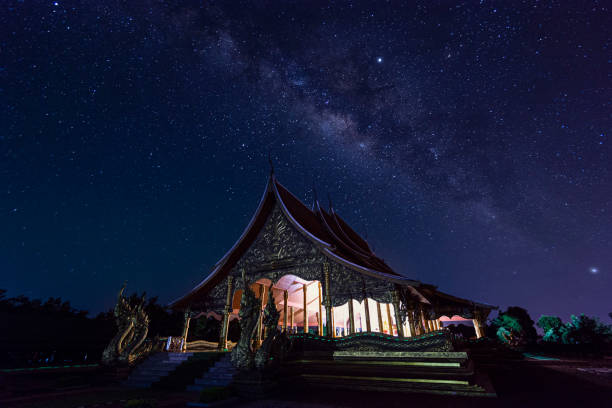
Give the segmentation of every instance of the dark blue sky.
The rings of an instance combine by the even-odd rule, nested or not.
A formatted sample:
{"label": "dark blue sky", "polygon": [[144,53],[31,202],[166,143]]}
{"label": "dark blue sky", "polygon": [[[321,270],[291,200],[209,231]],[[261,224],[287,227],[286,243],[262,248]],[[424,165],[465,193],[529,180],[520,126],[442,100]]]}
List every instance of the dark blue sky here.
{"label": "dark blue sky", "polygon": [[308,204],[315,184],[321,197],[330,194],[338,212],[369,240],[377,253],[399,272],[460,296],[500,305],[525,306],[535,319],[541,314],[583,313],[604,316],[612,310],[612,156],[612,39],[610,3],[604,1],[344,2],[260,1],[255,2],[187,1],[2,1],[0,19],[0,288],[34,297],[60,296],[93,313],[112,306],[117,288],[127,279],[130,290],[144,290],[166,302],[179,296],[199,282],[242,232],[258,203],[268,175],[267,155],[271,154],[279,180]]}

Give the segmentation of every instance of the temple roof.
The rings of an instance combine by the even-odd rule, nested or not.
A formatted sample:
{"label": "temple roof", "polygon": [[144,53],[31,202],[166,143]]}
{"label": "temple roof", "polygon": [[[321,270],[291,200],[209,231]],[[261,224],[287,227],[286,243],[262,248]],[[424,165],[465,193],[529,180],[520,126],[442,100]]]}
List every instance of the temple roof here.
{"label": "temple roof", "polygon": [[368,243],[331,208],[327,211],[321,208],[317,200],[312,209],[309,208],[277,181],[275,175],[271,173],[266,188],[255,213],[248,225],[234,246],[217,262],[208,276],[199,284],[187,294],[171,303],[172,307],[181,307],[185,306],[217,284],[224,278],[253,243],[264,225],[275,204],[278,203],[285,216],[298,231],[320,248],[323,254],[348,268],[369,276],[380,278],[400,284],[418,287],[420,282],[409,279],[397,273],[372,251]]}
{"label": "temple roof", "polygon": [[265,191],[253,216],[243,233],[233,246],[214,266],[210,274],[200,283],[184,296],[172,302],[170,306],[176,308],[184,308],[196,301],[225,278],[254,242],[277,204],[283,213],[296,230],[318,247],[322,253],[330,259],[352,270],[368,276],[389,281],[406,287],[419,302],[432,305],[444,305],[455,308],[485,309],[490,310],[497,307],[460,298],[438,291],[436,286],[422,283],[405,277],[397,273],[373,252],[367,241],[351,228],[348,223],[337,214],[330,204],[329,210],[323,209],[316,197],[313,206],[309,208],[277,181],[272,171],[268,180]]}

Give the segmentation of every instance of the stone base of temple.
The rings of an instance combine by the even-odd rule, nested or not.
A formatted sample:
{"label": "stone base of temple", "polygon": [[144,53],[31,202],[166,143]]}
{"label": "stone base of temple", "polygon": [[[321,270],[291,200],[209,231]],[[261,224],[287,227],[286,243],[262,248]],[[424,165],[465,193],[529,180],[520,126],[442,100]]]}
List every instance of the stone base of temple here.
{"label": "stone base of temple", "polygon": [[235,375],[232,384],[233,393],[240,398],[250,400],[267,398],[273,395],[279,386],[276,376],[263,374],[258,371],[254,370],[253,371],[241,372]]}
{"label": "stone base of temple", "polygon": [[431,333],[427,335],[404,339],[390,338],[373,339],[370,335],[355,335],[352,340],[345,338],[327,340],[306,335],[295,339],[295,347],[283,365],[283,370],[279,378],[288,386],[320,387],[368,391],[395,392],[407,392],[492,397],[497,396],[486,376],[476,373],[472,362],[466,352],[454,352],[447,342],[445,333]]}

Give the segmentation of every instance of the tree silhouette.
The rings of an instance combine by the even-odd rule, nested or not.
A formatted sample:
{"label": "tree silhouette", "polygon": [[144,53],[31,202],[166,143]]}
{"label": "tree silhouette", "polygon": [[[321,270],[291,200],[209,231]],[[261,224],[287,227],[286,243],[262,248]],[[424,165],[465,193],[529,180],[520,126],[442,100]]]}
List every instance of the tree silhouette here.
{"label": "tree silhouette", "polygon": [[538,327],[542,328],[544,332],[543,341],[550,342],[561,342],[561,340],[565,327],[562,321],[559,317],[542,315],[538,320],[537,325]]}
{"label": "tree silhouette", "polygon": [[534,324],[528,313],[524,308],[515,306],[507,308],[506,312],[500,312],[497,318],[491,322],[491,328],[500,341],[514,347],[522,346],[536,341],[537,337],[537,333],[535,329]]}

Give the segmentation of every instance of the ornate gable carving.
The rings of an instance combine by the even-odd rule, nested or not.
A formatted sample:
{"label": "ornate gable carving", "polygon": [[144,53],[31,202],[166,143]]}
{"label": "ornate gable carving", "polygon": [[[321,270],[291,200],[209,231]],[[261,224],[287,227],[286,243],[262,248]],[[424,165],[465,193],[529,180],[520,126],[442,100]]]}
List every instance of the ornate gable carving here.
{"label": "ornate gable carving", "polygon": [[[252,282],[265,277],[275,283],[284,275],[291,274],[306,280],[318,280],[324,285],[322,266],[323,262],[330,262],[330,291],[333,306],[339,306],[345,303],[351,298],[361,301],[366,296],[382,302],[390,302],[390,292],[394,285],[387,281],[365,276],[327,258],[318,247],[295,228],[285,216],[280,207],[276,204],[254,242],[232,269],[230,273],[235,278],[234,290],[243,289],[243,283],[241,277],[241,265],[245,267],[248,279]],[[208,304],[219,311],[223,308],[222,301],[225,297],[227,282],[226,278],[209,292]]]}
{"label": "ornate gable carving", "polygon": [[280,207],[276,203],[264,226],[251,246],[230,273],[236,277],[240,276],[239,265],[244,265],[247,269],[247,273],[250,279],[268,278],[274,281],[286,274],[291,273],[308,280],[321,279],[321,264],[324,260],[324,257],[316,246],[299,232],[295,228],[285,216]]}

